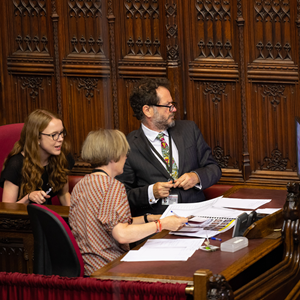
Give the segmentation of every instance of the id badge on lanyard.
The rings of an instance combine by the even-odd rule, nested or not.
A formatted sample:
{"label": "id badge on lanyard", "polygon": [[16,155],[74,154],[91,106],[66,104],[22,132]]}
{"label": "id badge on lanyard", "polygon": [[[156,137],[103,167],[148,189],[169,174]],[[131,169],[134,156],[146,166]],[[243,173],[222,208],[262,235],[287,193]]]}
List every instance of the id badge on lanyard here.
{"label": "id badge on lanyard", "polygon": [[168,197],[162,199],[162,205],[169,205],[178,203],[178,198],[179,198],[177,193],[173,192],[172,194],[172,190],[171,188],[171,192]]}
{"label": "id badge on lanyard", "polygon": [[171,194],[167,197],[162,199],[162,205],[169,205],[178,203],[178,194]]}

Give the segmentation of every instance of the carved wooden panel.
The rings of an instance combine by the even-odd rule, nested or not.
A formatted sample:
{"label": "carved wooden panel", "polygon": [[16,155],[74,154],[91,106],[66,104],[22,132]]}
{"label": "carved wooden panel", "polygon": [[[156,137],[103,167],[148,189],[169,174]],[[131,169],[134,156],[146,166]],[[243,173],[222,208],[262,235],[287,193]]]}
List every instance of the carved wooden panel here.
{"label": "carved wooden panel", "polygon": [[63,39],[63,47],[64,51],[63,56],[63,74],[70,76],[76,76],[76,74],[82,74],[86,76],[94,75],[95,76],[107,77],[110,73],[109,62],[109,46],[107,16],[107,6],[106,1],[100,0],[69,0],[64,2],[63,13],[66,18],[64,30],[62,33]]}
{"label": "carved wooden panel", "polygon": [[56,94],[56,88],[55,83],[52,77],[54,74],[54,67],[52,39],[51,3],[43,0],[31,1],[25,1],[16,0],[5,2],[1,15],[2,27],[6,29],[2,32],[2,41],[7,41],[3,43],[2,54],[2,66],[5,71],[1,81],[7,91],[6,92],[1,105],[3,109],[2,116],[6,123],[20,122],[24,122],[24,118],[35,108],[42,107],[57,111]]}
{"label": "carved wooden panel", "polygon": [[15,60],[20,61],[20,57],[34,58],[33,65],[37,62],[38,58],[42,58],[49,63],[51,62],[50,57],[53,52],[49,47],[48,43],[52,36],[50,16],[51,15],[50,4],[43,0],[29,1],[13,0],[15,1],[9,1],[8,10],[9,17],[14,21],[9,23],[10,35],[11,38],[8,41],[9,53],[10,57],[9,61],[11,64],[12,72],[14,72],[14,64]]}
{"label": "carved wooden panel", "polygon": [[291,9],[294,8],[288,0],[280,1],[273,1],[257,0],[252,3],[253,9],[252,7],[253,16],[252,23],[254,27],[253,36],[254,43],[253,45],[256,49],[251,54],[251,61],[259,60],[280,61],[293,62],[292,56],[295,58],[295,51],[292,55],[291,47],[293,30],[291,26]]}
{"label": "carved wooden panel", "polygon": [[5,117],[9,120],[13,120],[13,122],[24,122],[25,119],[30,112],[38,108],[46,108],[52,111],[57,111],[57,103],[52,100],[56,98],[54,77],[48,76],[44,76],[21,75],[17,76],[12,76],[11,79],[13,85],[11,91],[12,101],[5,101]]}
{"label": "carved wooden panel", "polygon": [[28,217],[20,216],[14,216],[3,214],[1,214],[0,221],[0,271],[10,272],[33,273],[33,252],[34,244],[32,232],[30,222]]}
{"label": "carved wooden panel", "polygon": [[237,13],[237,1],[216,1],[196,0],[187,2],[183,8],[185,15],[184,31],[185,35],[185,73],[183,77],[185,81],[185,96],[184,105],[187,119],[194,120],[201,130],[207,143],[211,146],[214,156],[221,168],[228,170],[227,174],[235,176],[237,181],[241,181],[243,164],[242,149],[242,143],[243,139],[242,132],[241,99],[241,94],[239,72],[239,48],[236,23]]}
{"label": "carved wooden panel", "polygon": [[195,81],[190,85],[191,95],[191,99],[188,104],[189,119],[193,119],[197,123],[203,134],[207,143],[211,146],[214,156],[221,168],[235,169],[236,174],[242,167],[242,159],[240,154],[242,147],[241,122],[240,107],[240,91],[236,83],[204,81]]}
{"label": "carved wooden panel", "polygon": [[[156,0],[140,0],[136,1],[130,0],[117,0],[119,6],[116,10],[116,28],[120,28],[120,39],[121,47],[116,47],[116,61],[118,61],[118,79],[119,110],[125,113],[130,118],[126,119],[120,118],[119,128],[127,133],[138,128],[139,124],[132,117],[132,111],[129,105],[128,98],[131,88],[129,81],[147,76],[166,77],[170,79],[172,85],[171,90],[174,101],[182,102],[182,87],[180,69],[179,31],[180,21],[180,17],[179,13],[181,6],[181,1],[171,0],[158,1]],[[183,117],[182,107],[179,107],[179,116]],[[123,97],[127,94],[127,98]]]}
{"label": "carved wooden panel", "polygon": [[296,18],[297,5],[296,1],[282,0],[284,1],[273,1],[258,0],[247,3],[247,9],[251,12],[248,26],[250,41],[249,61],[248,76],[249,80],[258,82],[265,81],[293,82],[298,81],[298,66],[294,63],[297,58],[297,33],[295,24]]}
{"label": "carved wooden panel", "polygon": [[[28,273],[28,270],[26,258],[25,257],[29,255],[24,253],[24,248],[23,241],[24,240],[20,239],[1,238],[0,241],[0,271],[3,272],[15,272]],[[28,257],[27,258],[28,261]]]}
{"label": "carved wooden panel", "polygon": [[59,5],[58,10],[64,17],[64,24],[60,23],[60,33],[62,38],[59,42],[62,62],[62,92],[63,114],[65,124],[70,133],[74,157],[77,161],[77,171],[87,166],[81,162],[80,155],[82,144],[89,131],[101,128],[110,128],[114,127],[114,117],[118,118],[118,114],[114,116],[113,107],[113,94],[111,90],[111,82],[109,78],[111,77],[110,52],[109,25],[107,21],[108,5],[107,1],[99,0],[69,0]]}
{"label": "carved wooden panel", "polygon": [[0,124],[22,122],[31,111],[39,107],[44,107],[57,112],[62,116],[69,133],[77,163],[76,172],[86,172],[86,165],[79,159],[82,143],[89,131],[100,127],[120,129],[126,134],[139,127],[139,122],[134,118],[129,102],[129,96],[133,86],[138,79],[147,76],[166,77],[170,80],[172,98],[179,103],[176,118],[196,121],[223,171],[222,182],[284,183],[296,178],[295,166],[296,160],[294,117],[300,115],[300,108],[297,103],[299,89],[300,0],[198,0],[185,1],[175,0],[68,0],[64,1],[26,0],[12,0],[3,2],[3,8],[0,12],[1,61],[0,92]]}
{"label": "carved wooden panel", "polygon": [[189,2],[188,14],[191,19],[190,25],[188,29],[191,34],[189,40],[188,47],[186,52],[189,57],[189,77],[201,80],[207,80],[210,78],[214,80],[227,81],[238,80],[238,75],[237,54],[238,52],[236,36],[236,29],[235,22],[236,12],[235,1],[216,1],[197,0]]}
{"label": "carved wooden panel", "polygon": [[[294,85],[281,83],[276,84],[272,83],[253,84],[253,92],[251,98],[251,114],[252,140],[251,147],[253,169],[254,173],[252,177],[277,176],[280,178],[284,177],[295,176],[296,167],[295,124],[295,115],[299,114],[299,110],[297,102],[297,91]],[[270,171],[275,171],[272,176]],[[284,173],[277,173],[275,172],[286,172]]]}
{"label": "carved wooden panel", "polygon": [[120,28],[120,33],[119,46],[116,46],[117,73],[119,78],[123,78],[118,80],[119,86],[118,92],[119,104],[118,109],[122,116],[126,115],[126,118],[120,118],[119,128],[127,133],[139,127],[139,123],[135,119],[128,101],[130,92],[135,79],[145,76],[156,76],[165,77],[167,74],[166,62],[165,35],[166,32],[164,28],[165,23],[164,6],[165,1],[149,0],[150,1],[140,0],[136,1],[132,0],[120,0],[115,8],[116,20],[116,28]]}
{"label": "carved wooden panel", "polygon": [[[156,62],[157,66],[162,66],[163,60],[162,54],[166,55],[164,49],[165,44],[164,27],[164,16],[163,12],[164,6],[164,1],[151,0],[147,1],[143,0],[124,0],[120,2],[120,22],[122,30],[122,42],[121,55],[123,59],[127,60],[136,67],[139,65],[133,62],[136,61],[144,61],[139,64],[145,64],[146,61]],[[119,73],[126,76],[125,74],[130,71],[126,68],[130,67],[125,62],[119,65]]]}
{"label": "carved wooden panel", "polygon": [[250,130],[249,141],[250,162],[252,171],[250,181],[268,180],[272,178],[289,180],[296,179],[296,162],[295,129],[294,118],[300,114],[299,105],[297,105],[299,72],[298,67],[298,48],[296,20],[300,17],[296,15],[298,2],[289,0],[275,1],[258,0],[245,3],[244,8],[248,10],[249,14],[246,20],[248,24],[246,33],[250,39],[244,43],[251,50],[246,55],[248,62],[247,75],[249,92],[247,96],[247,117]]}
{"label": "carved wooden panel", "polygon": [[112,128],[113,126],[112,104],[105,99],[111,99],[111,91],[109,87],[110,81],[107,79],[84,77],[68,77],[68,85],[67,96],[69,111],[65,115],[64,121],[67,122],[72,144],[73,153],[76,160],[80,161],[80,155],[83,142],[90,131],[99,129],[100,128]]}

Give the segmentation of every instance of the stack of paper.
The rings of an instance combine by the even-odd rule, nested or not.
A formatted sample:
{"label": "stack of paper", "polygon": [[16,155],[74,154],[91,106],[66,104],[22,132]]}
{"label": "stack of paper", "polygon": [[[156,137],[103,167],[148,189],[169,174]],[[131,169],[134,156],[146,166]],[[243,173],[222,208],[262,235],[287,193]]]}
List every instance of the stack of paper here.
{"label": "stack of paper", "polygon": [[190,215],[206,217],[212,217],[235,218],[239,215],[245,211],[241,210],[237,210],[229,209],[227,208],[249,209],[253,210],[271,201],[271,199],[246,199],[228,198],[224,198],[221,196],[207,201],[195,203],[181,203],[169,205],[163,214],[161,218],[164,218],[175,214],[184,217],[190,216]]}
{"label": "stack of paper", "polygon": [[149,239],[145,244],[145,245],[138,250],[132,250],[127,253],[121,260],[122,261],[132,262],[143,261],[185,261],[194,254],[195,251],[198,250],[204,241],[204,239]]}
{"label": "stack of paper", "polygon": [[[271,199],[247,199],[225,198],[221,197],[198,203],[181,203],[169,205],[165,211],[161,218],[173,215],[184,217],[193,216],[190,220],[188,225],[175,232],[170,232],[171,234],[207,238],[214,236],[231,228],[235,225],[235,219],[244,212],[248,213],[251,211],[246,211],[243,209],[255,209],[262,205],[271,201]],[[230,209],[232,208],[238,208],[244,210]]]}

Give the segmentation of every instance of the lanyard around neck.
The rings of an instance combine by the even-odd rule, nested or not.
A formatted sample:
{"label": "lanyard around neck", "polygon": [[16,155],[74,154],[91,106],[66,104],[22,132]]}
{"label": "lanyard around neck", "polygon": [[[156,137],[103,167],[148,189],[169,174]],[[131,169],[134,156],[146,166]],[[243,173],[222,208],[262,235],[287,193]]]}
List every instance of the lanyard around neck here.
{"label": "lanyard around neck", "polygon": [[[166,166],[169,173],[171,179],[174,180],[174,178],[172,176],[172,166],[173,162],[172,153],[172,145],[171,136],[168,130],[169,138],[169,164],[167,164],[167,163],[160,153],[159,153],[148,139],[146,136],[146,139],[150,147],[154,152],[161,160]],[[161,143],[161,140],[160,141]]]}
{"label": "lanyard around neck", "polygon": [[94,169],[90,172],[92,173],[101,172],[105,174],[109,177],[109,176],[104,170],[100,169]]}

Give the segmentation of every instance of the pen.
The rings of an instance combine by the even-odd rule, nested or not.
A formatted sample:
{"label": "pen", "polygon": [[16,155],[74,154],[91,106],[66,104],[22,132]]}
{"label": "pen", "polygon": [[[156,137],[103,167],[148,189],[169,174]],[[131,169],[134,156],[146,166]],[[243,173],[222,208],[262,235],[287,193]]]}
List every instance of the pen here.
{"label": "pen", "polygon": [[214,237],[209,238],[212,240],[222,241],[222,239]]}
{"label": "pen", "polygon": [[[176,212],[171,211],[171,214],[172,212],[175,216],[180,217],[180,216],[175,213]],[[187,223],[185,223],[185,225],[190,225]]]}
{"label": "pen", "polygon": [[50,187],[46,192],[47,196],[52,190],[52,187]]}

